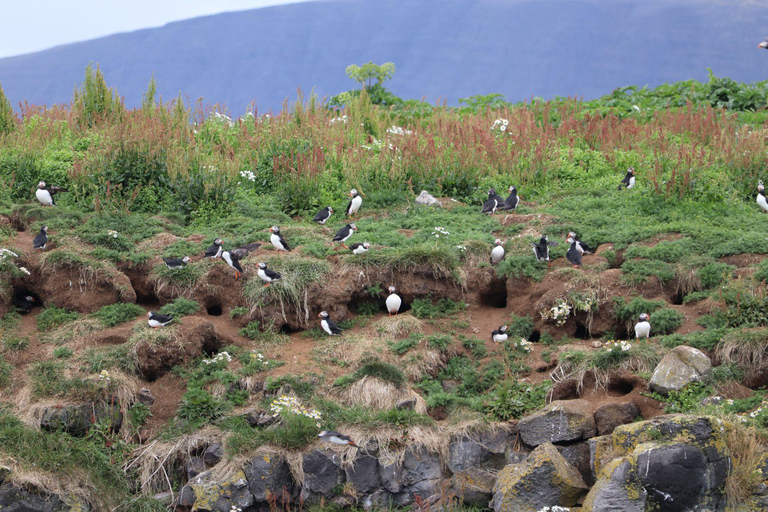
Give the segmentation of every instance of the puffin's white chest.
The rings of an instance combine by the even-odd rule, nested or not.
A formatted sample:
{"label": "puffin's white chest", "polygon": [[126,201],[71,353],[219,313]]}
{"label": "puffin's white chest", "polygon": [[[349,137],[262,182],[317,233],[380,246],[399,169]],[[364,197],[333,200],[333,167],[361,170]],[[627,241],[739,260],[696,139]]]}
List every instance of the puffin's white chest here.
{"label": "puffin's white chest", "polygon": [[162,327],[160,326],[166,325],[154,319],[149,319],[148,322],[149,326],[153,328]]}
{"label": "puffin's white chest", "polygon": [[266,273],[263,269],[259,268],[258,267],[257,274],[263,281],[270,283],[273,280]]}
{"label": "puffin's white chest", "polygon": [[361,206],[362,202],[362,198],[359,196],[355,196],[351,201],[351,203],[349,209],[349,214],[351,215],[357,212]]}
{"label": "puffin's white chest", "polygon": [[388,312],[394,314],[398,312],[402,304],[402,299],[397,294],[393,293],[388,296],[386,300],[386,305]]}
{"label": "puffin's white chest", "polygon": [[270,238],[270,240],[273,246],[278,250],[286,250],[281,241],[279,235],[273,233]]}
{"label": "puffin's white chest", "polygon": [[491,261],[494,265],[495,264],[499,263],[504,258],[505,252],[503,247],[501,246],[497,246],[492,249],[491,254]]}
{"label": "puffin's white chest", "polygon": [[347,445],[350,443],[349,442],[336,436],[331,436],[329,439],[330,442],[334,444],[343,445]]}
{"label": "puffin's white chest", "polygon": [[638,322],[635,326],[635,330],[636,338],[649,338],[650,334],[651,327],[649,321],[644,321],[642,322]]}
{"label": "puffin's white chest", "polygon": [[628,186],[627,184],[627,189],[632,189],[635,184],[635,178],[634,176],[630,177]]}
{"label": "puffin's white chest", "polygon": [[221,255],[222,259],[224,259],[226,263],[230,266],[234,268],[232,257],[228,251],[224,251]]}
{"label": "puffin's white chest", "polygon": [[368,249],[361,245],[353,250],[353,253],[356,255],[360,255],[365,254],[368,250]]}
{"label": "puffin's white chest", "polygon": [[47,190],[43,189],[38,189],[36,192],[36,197],[41,204],[48,206],[53,206],[53,200],[51,194]]}
{"label": "puffin's white chest", "polygon": [[757,203],[763,211],[764,211],[768,212],[768,200],[767,202],[765,195],[761,194],[758,194],[757,199]]}
{"label": "puffin's white chest", "polygon": [[493,337],[493,341],[497,343],[502,343],[508,339],[508,334],[504,333],[500,333],[502,334],[494,334]]}
{"label": "puffin's white chest", "polygon": [[321,322],[321,326],[322,328],[327,334],[332,335],[333,335],[333,333],[330,328],[326,319],[322,319]]}

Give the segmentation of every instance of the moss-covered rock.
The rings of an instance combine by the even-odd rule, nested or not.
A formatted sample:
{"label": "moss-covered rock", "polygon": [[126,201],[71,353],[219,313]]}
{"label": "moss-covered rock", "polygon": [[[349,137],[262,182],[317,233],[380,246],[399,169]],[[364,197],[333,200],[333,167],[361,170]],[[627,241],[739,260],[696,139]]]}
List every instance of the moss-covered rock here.
{"label": "moss-covered rock", "polygon": [[234,507],[245,509],[254,504],[254,499],[248,488],[248,484],[244,471],[238,471],[226,479],[215,481],[211,478],[210,471],[199,475],[189,482],[182,491],[180,501],[180,506],[191,506],[192,512],[230,512]]}
{"label": "moss-covered rock", "polygon": [[681,345],[671,350],[660,362],[655,369],[649,382],[649,387],[655,392],[666,395],[671,391],[678,391],[690,383],[700,381],[708,375],[711,370],[711,361],[703,352],[692,347]]}
{"label": "moss-covered rock", "polygon": [[525,444],[529,446],[538,446],[547,442],[553,443],[588,439],[596,435],[596,427],[594,417],[591,411],[589,403],[584,400],[566,400],[562,401],[554,401],[541,410],[522,419],[518,425],[519,434]]}
{"label": "moss-covered rock", "polygon": [[537,447],[529,456],[525,463],[506,466],[499,474],[493,489],[492,507],[497,512],[520,512],[537,511],[544,507],[557,505],[569,507],[575,505],[588,489],[577,469],[569,464],[551,443],[544,443]]}

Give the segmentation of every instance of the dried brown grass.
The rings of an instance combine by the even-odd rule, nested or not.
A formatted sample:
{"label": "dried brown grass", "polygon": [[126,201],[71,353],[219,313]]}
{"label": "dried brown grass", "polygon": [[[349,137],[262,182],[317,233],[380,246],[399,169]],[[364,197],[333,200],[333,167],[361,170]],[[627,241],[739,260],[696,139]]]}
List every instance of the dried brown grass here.
{"label": "dried brown grass", "polygon": [[398,388],[395,384],[370,376],[365,376],[340,392],[340,396],[345,403],[352,406],[356,405],[379,410],[389,410],[394,408],[399,401],[416,399],[415,411],[420,414],[427,414],[427,405],[423,398],[409,387]]}

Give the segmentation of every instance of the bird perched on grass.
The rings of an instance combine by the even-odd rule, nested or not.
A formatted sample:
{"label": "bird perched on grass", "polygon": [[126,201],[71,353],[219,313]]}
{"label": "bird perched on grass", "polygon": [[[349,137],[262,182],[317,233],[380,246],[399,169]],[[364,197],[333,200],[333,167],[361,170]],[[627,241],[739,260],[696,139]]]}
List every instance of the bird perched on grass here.
{"label": "bird perched on grass", "polygon": [[494,189],[490,189],[488,193],[488,200],[484,202],[481,212],[482,213],[491,215],[495,213],[499,205],[503,203],[503,201],[496,193]]}
{"label": "bird perched on grass", "polygon": [[650,336],[651,325],[649,324],[650,314],[642,313],[639,317],[639,322],[635,325],[635,329],[636,339],[645,338],[649,338]]}
{"label": "bird perched on grass", "polygon": [[223,240],[220,238],[216,238],[211,246],[207,248],[204,254],[204,258],[218,258],[221,256]]}
{"label": "bird perched on grass", "polygon": [[30,296],[25,296],[15,300],[14,303],[17,312],[26,314],[30,312],[31,308],[34,307],[36,301],[34,297]]}
{"label": "bird perched on grass", "polygon": [[761,42],[758,46],[759,49],[768,49],[768,37],[766,37],[764,41]]}
{"label": "bird perched on grass", "polygon": [[538,243],[529,243],[533,247],[533,251],[538,262],[547,262],[548,266],[551,264],[550,260],[549,251],[549,246],[555,246],[560,245],[555,241],[550,242],[546,236],[542,235]]}
{"label": "bird perched on grass", "polygon": [[278,226],[274,226],[267,230],[271,233],[270,237],[270,241],[274,248],[279,251],[284,251],[288,252],[291,250],[288,244],[285,240],[280,233],[280,229]]}
{"label": "bird perched on grass", "polygon": [[48,234],[47,236],[48,226],[42,226],[39,233],[33,240],[33,248],[36,249],[45,250],[47,246],[48,240]]}
{"label": "bird perched on grass", "polygon": [[359,447],[347,436],[339,433],[335,431],[322,431],[317,437],[321,439],[321,441],[335,444],[340,445],[347,445],[357,447]]}
{"label": "bird perched on grass", "polygon": [[759,207],[764,211],[768,212],[768,202],[764,193],[764,186],[762,180],[758,180],[758,192],[757,196],[756,201]]}
{"label": "bird perched on grass", "polygon": [[635,169],[631,166],[627,171],[626,175],[621,181],[617,189],[617,190],[621,190],[623,185],[628,189],[632,189],[635,184]]}
{"label": "bird perched on grass", "polygon": [[334,322],[329,318],[329,314],[325,311],[322,311],[318,316],[321,320],[321,326],[324,331],[330,336],[342,334],[343,330]]}
{"label": "bird perched on grass", "polygon": [[351,199],[347,207],[346,213],[348,217],[353,218],[360,208],[362,204],[362,199],[356,189],[352,189],[348,195]]}
{"label": "bird perched on grass", "polygon": [[503,201],[503,205],[499,205],[499,208],[506,211],[510,211],[514,212],[519,203],[520,199],[517,193],[517,189],[513,186],[510,186],[508,190],[509,196]]}
{"label": "bird perched on grass", "polygon": [[322,209],[314,216],[313,221],[324,225],[329,218],[330,218],[333,213],[333,208],[329,206]]}
{"label": "bird perched on grass", "polygon": [[164,326],[168,324],[173,320],[172,316],[165,315],[152,311],[148,311],[148,323],[151,328],[158,328]]}
{"label": "bird perched on grass", "polygon": [[246,244],[235,249],[230,252],[238,257],[238,259],[243,259],[247,257],[250,253],[255,251],[262,245],[259,243],[249,243],[251,244]]}
{"label": "bird perched on grass", "polygon": [[180,259],[176,258],[162,258],[166,265],[170,269],[180,269],[186,266],[190,259],[188,256],[186,256]]}
{"label": "bird perched on grass", "polygon": [[501,325],[497,330],[492,331],[492,340],[497,343],[502,343],[508,339],[507,329],[509,328],[505,325]]}
{"label": "bird perched on grass", "polygon": [[349,239],[356,230],[356,225],[353,223],[349,223],[340,229],[335,235],[332,240],[332,242],[341,242],[344,247],[348,248],[344,242]]}
{"label": "bird perched on grass", "polygon": [[282,275],[279,273],[268,269],[265,262],[260,262],[258,265],[258,269],[257,273],[260,278],[265,282],[264,286],[267,287],[274,281],[281,279]]}
{"label": "bird perched on grass", "polygon": [[38,183],[38,188],[35,195],[38,200],[42,205],[47,206],[56,206],[54,199],[54,195],[60,192],[68,192],[68,189],[62,187],[52,186],[47,186],[43,180]]}
{"label": "bird perched on grass", "polygon": [[386,299],[385,303],[389,314],[389,316],[397,315],[402,304],[402,298],[396,293],[396,289],[394,286],[390,286],[387,290],[391,293]]}
{"label": "bird perched on grass", "polygon": [[427,191],[426,190],[422,190],[415,200],[416,203],[422,205],[436,205],[441,206],[440,200],[438,200]]}
{"label": "bird perched on grass", "polygon": [[243,272],[243,270],[239,262],[239,259],[236,255],[229,251],[222,251],[221,258],[231,267],[235,270],[235,276],[236,280],[240,278]]}
{"label": "bird perched on grass", "polygon": [[362,255],[368,252],[370,246],[370,242],[365,242],[361,243],[356,243],[349,246],[349,248],[353,254],[358,255]]}
{"label": "bird perched on grass", "polygon": [[502,244],[503,244],[502,240],[496,238],[495,242],[495,246],[492,250],[490,256],[490,263],[495,265],[501,262],[505,257],[505,251]]}
{"label": "bird perched on grass", "polygon": [[594,253],[594,249],[590,248],[587,244],[582,241],[579,240],[575,232],[571,231],[568,233],[568,237],[573,239],[580,247],[583,253]]}
{"label": "bird perched on grass", "polygon": [[579,268],[582,264],[582,255],[584,251],[578,243],[574,239],[569,237],[567,240],[567,243],[571,244],[569,249],[566,255],[567,260],[572,264],[574,268]]}

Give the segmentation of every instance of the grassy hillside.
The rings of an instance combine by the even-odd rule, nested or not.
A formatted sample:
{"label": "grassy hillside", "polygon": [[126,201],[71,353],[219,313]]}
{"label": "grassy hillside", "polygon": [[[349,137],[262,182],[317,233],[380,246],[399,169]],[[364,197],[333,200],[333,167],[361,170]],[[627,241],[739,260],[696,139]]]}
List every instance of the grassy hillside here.
{"label": "grassy hillside", "polygon": [[[702,411],[743,424],[764,443],[768,419],[765,397],[768,314],[766,217],[753,198],[766,163],[763,84],[747,86],[713,78],[708,84],[675,84],[654,90],[623,90],[589,103],[566,100],[513,105],[477,96],[460,108],[431,108],[414,101],[389,110],[373,106],[365,95],[339,112],[311,98],[294,103],[277,115],[231,119],[220,113],[147,100],[144,109],[124,110],[97,74],[90,76],[69,108],[28,108],[0,136],[0,249],[1,298],[0,351],[0,454],[17,481],[84,498],[100,507],[134,510],[163,510],[160,491],[178,491],[186,481],[183,453],[197,453],[213,439],[223,440],[231,469],[265,444],[293,453],[314,442],[318,429],[337,429],[395,451],[403,449],[406,434],[440,448],[450,434],[520,418],[542,407],[554,395],[603,402],[633,396],[645,418],[664,412]],[[661,357],[678,344],[700,348],[716,361],[711,378],[667,397],[650,394],[644,385]],[[119,434],[107,414],[83,437],[37,429],[45,409],[99,400],[118,404],[124,416]],[[330,241],[345,223],[344,212],[351,187],[364,197],[352,242],[370,241],[371,252],[358,258]],[[246,276],[239,281],[224,263],[200,258],[217,236],[230,248],[255,241],[265,244],[243,261]],[[514,184],[523,198],[517,212],[485,216],[479,210],[489,187],[504,191]],[[729,485],[734,502],[748,499],[757,460],[738,458]],[[577,270],[565,262],[565,234],[572,230],[597,251]],[[383,311],[384,289],[395,282],[409,310],[392,319]],[[70,189],[56,196],[57,208],[43,208],[33,198],[38,180]],[[543,234],[561,243],[552,249],[553,267],[534,261],[530,245]],[[34,294],[44,304],[25,316],[12,311],[11,298],[23,292]],[[631,328],[642,312],[652,313],[652,340],[634,342]],[[341,337],[325,337],[315,316],[325,308],[346,332]],[[252,428],[248,414],[280,410],[282,422],[273,428]],[[267,243],[272,225],[278,225],[295,250],[281,255]],[[283,274],[284,279],[265,289],[255,273],[259,260]],[[172,325],[153,331],[145,324],[149,308],[175,315]],[[487,257],[496,237],[504,240],[507,258],[493,268]],[[49,226],[49,250],[34,252],[30,241],[42,225]],[[193,257],[185,270],[169,271],[159,257]],[[419,206],[413,199],[424,188],[440,199],[442,207]],[[330,205],[335,213],[326,227],[310,222],[317,209]],[[638,171],[634,190],[616,190],[629,166]],[[510,340],[499,345],[490,341],[490,331],[509,324]],[[142,386],[154,390],[159,402],[148,408],[137,400]],[[751,448],[733,438],[730,450],[743,455]],[[727,399],[705,407],[700,400],[715,394]],[[396,402],[413,399],[413,409],[394,408]]]}

